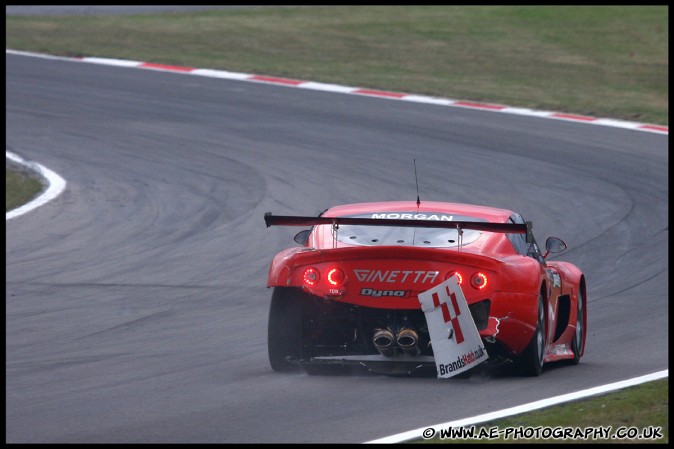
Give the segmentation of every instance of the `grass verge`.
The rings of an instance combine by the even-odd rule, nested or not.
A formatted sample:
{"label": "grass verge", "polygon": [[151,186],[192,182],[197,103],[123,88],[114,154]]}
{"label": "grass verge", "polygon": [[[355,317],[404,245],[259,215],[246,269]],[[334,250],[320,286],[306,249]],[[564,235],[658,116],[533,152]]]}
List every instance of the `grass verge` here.
{"label": "grass verge", "polygon": [[40,180],[35,176],[24,171],[8,167],[6,167],[6,212],[14,209],[28,202],[39,194],[43,190],[43,186]]}

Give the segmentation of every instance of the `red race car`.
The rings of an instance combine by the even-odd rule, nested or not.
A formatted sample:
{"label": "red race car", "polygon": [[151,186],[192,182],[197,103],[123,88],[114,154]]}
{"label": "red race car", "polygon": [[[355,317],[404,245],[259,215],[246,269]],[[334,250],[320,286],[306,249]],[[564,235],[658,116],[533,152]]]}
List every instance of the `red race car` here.
{"label": "red race car", "polygon": [[[284,250],[276,255],[270,265],[267,286],[273,288],[268,325],[268,353],[272,368],[280,372],[302,366],[310,373],[324,372],[326,368],[360,366],[376,373],[394,374],[411,373],[423,368],[436,368],[433,338],[419,296],[451,278],[462,291],[483,348],[489,356],[488,364],[513,362],[522,374],[532,376],[540,375],[544,363],[565,360],[577,364],[584,351],[586,331],[586,284],[584,274],[570,262],[546,261],[547,254],[564,251],[567,245],[557,237],[547,238],[544,254],[539,248],[531,231],[531,223],[509,210],[455,203],[403,201],[344,205],[331,208],[316,217],[280,216],[265,214],[265,225],[312,227],[298,233],[294,239],[300,246]],[[448,324],[450,340],[454,332]]]}

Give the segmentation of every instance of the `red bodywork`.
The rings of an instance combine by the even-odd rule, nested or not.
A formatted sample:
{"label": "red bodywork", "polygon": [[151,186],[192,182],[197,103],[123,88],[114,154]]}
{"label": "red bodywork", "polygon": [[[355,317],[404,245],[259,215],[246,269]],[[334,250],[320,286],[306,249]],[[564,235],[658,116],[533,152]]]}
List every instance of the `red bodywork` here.
{"label": "red bodywork", "polygon": [[[585,282],[581,271],[571,263],[550,261],[518,253],[506,233],[474,231],[462,245],[457,242],[444,247],[433,246],[425,247],[423,242],[378,245],[374,242],[350,244],[348,235],[344,234],[329,224],[313,226],[311,233],[303,246],[283,250],[274,257],[269,270],[267,287],[296,287],[312,295],[330,301],[377,309],[420,309],[418,294],[444,281],[457,272],[463,280],[461,286],[469,306],[489,300],[488,315],[481,318],[483,325],[478,327],[481,338],[490,343],[498,342],[509,356],[515,357],[522,352],[532,339],[536,326],[539,295],[543,292],[546,308],[545,362],[574,358],[571,345],[576,330],[578,291],[585,297]],[[491,223],[507,223],[514,212],[495,208],[461,204],[433,202],[384,202],[346,205],[334,207],[323,213],[322,217],[378,216],[384,218],[437,219],[441,217],[463,217]],[[586,325],[583,321],[580,354],[584,351]],[[584,301],[582,319],[586,318]]]}

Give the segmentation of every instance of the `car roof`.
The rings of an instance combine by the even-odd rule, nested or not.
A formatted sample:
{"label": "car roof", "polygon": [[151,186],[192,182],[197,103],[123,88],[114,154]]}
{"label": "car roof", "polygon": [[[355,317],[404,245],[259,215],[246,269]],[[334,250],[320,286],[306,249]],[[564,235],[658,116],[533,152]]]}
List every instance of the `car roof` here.
{"label": "car roof", "polygon": [[390,201],[388,202],[376,202],[360,203],[341,205],[332,207],[323,213],[323,216],[329,217],[348,216],[376,212],[386,212],[429,213],[433,212],[438,213],[452,214],[483,219],[489,222],[500,223],[506,222],[513,212],[509,210],[485,206],[457,203],[426,201],[422,201],[417,208],[416,201]]}

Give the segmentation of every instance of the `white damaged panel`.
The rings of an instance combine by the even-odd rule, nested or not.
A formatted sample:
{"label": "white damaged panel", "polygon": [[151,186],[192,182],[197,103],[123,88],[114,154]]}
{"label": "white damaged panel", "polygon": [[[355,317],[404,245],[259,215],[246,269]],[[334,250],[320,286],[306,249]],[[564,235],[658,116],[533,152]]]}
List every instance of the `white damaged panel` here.
{"label": "white damaged panel", "polygon": [[488,359],[488,354],[483,344],[456,276],[452,276],[447,281],[419,294],[418,298],[427,321],[430,337],[439,378],[448,378],[470,369]]}

